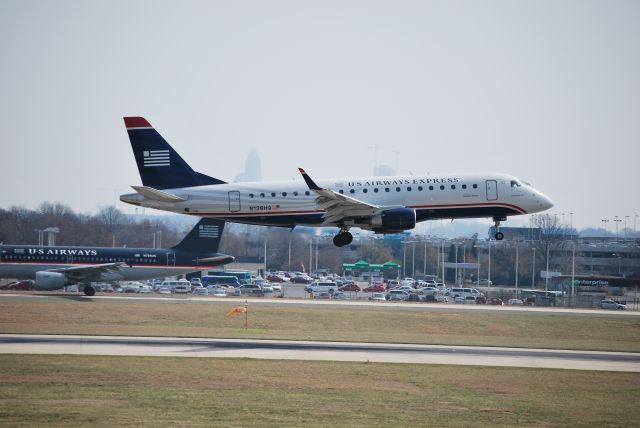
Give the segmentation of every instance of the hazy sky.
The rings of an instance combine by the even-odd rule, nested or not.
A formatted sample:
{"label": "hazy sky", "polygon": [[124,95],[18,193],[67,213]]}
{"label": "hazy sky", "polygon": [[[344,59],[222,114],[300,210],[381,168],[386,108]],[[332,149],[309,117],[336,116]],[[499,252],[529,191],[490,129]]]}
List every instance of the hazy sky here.
{"label": "hazy sky", "polygon": [[496,171],[514,174],[548,194],[557,205],[550,213],[573,213],[575,226],[602,226],[600,219],[618,217],[640,215],[640,2],[636,1],[218,1],[0,1],[0,143],[1,155],[0,206],[36,206],[43,201],[60,201],[83,213],[114,202],[114,194],[125,193],[140,181],[122,119],[126,115],[144,115],[196,170],[229,181],[242,171],[247,154],[254,147],[261,157],[263,179],[298,179],[298,165],[317,178],[371,175],[376,144],[380,163],[396,164],[394,150],[399,152],[400,173]]}

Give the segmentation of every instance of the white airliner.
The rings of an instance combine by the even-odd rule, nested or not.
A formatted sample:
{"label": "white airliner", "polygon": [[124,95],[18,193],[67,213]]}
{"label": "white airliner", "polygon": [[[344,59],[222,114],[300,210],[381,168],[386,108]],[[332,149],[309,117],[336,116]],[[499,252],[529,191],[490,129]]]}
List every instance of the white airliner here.
{"label": "white airliner", "polygon": [[232,222],[293,228],[298,225],[340,228],[333,242],[338,247],[350,244],[353,238],[348,229],[355,227],[381,233],[396,233],[415,228],[416,222],[437,219],[472,218],[493,218],[496,228],[495,239],[500,240],[504,237],[499,230],[500,222],[511,216],[529,214],[546,210],[554,206],[550,198],[528,184],[510,175],[497,173],[475,174],[470,173],[353,178],[342,178],[314,181],[303,169],[299,169],[304,181],[229,183],[194,171],[143,117],[125,117],[124,120],[142,181],[143,186],[132,186],[136,193],[121,195],[120,200],[130,204],[183,214],[223,219]]}

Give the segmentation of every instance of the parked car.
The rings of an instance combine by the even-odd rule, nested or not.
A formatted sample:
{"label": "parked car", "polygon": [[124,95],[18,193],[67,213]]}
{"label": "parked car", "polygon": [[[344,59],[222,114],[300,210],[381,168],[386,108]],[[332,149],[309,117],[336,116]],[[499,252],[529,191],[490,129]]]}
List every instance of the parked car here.
{"label": "parked car", "polygon": [[352,282],[344,284],[340,287],[339,288],[340,291],[357,292],[361,291],[361,289],[356,283]]}
{"label": "parked car", "polygon": [[192,286],[203,286],[201,279],[202,278],[196,277],[192,278],[191,278],[190,282]]}
{"label": "parked car", "polygon": [[421,298],[419,294],[414,292],[413,293],[409,293],[406,300],[408,301],[412,301],[417,302],[421,301]]}
{"label": "parked car", "polygon": [[380,283],[378,283],[365,288],[362,291],[366,292],[383,293],[386,291],[384,285]]}
{"label": "parked car", "polygon": [[193,295],[207,295],[209,294],[209,290],[206,288],[200,287],[196,287],[198,288],[194,288],[192,292]]}
{"label": "parked car", "polygon": [[159,288],[158,291],[159,294],[171,294],[172,292],[170,288],[166,286],[163,286]]}
{"label": "parked car", "polygon": [[191,287],[190,283],[186,283],[188,284],[179,284],[174,287],[173,292],[173,293],[180,294],[187,294],[191,292]]}
{"label": "parked car", "polygon": [[457,304],[464,304],[465,302],[465,297],[461,296],[456,296],[453,301]]}
{"label": "parked car", "polygon": [[332,298],[336,300],[349,300],[350,298],[348,294],[344,292],[340,291],[334,293]]}
{"label": "parked car", "polygon": [[493,284],[491,280],[485,279],[481,279],[473,282],[474,285],[483,286],[490,286]]}
{"label": "parked car", "polygon": [[386,296],[386,299],[390,301],[404,301],[408,299],[408,297],[409,293],[403,290],[395,289],[389,291]]}
{"label": "parked car", "polygon": [[432,294],[436,294],[438,293],[438,289],[434,287],[429,286],[422,288],[420,291],[421,294],[425,296],[428,295]]}
{"label": "parked car", "polygon": [[312,278],[305,276],[296,276],[290,280],[291,283],[304,284],[308,284],[312,282],[313,281]]}
{"label": "parked car", "polygon": [[406,285],[402,285],[393,289],[394,290],[400,290],[404,291],[408,293],[415,291],[415,289],[411,286]]}
{"label": "parked car", "polygon": [[305,288],[305,292],[310,293],[319,293],[324,292],[333,293],[338,290],[337,284],[334,282],[325,282],[313,281],[309,286]]}
{"label": "parked car", "polygon": [[627,309],[626,305],[611,299],[606,299],[608,300],[602,300],[601,303],[601,308],[604,309],[609,309],[622,310]]}
{"label": "parked car", "polygon": [[384,293],[380,292],[374,292],[369,298],[370,301],[386,301],[386,298]]}
{"label": "parked car", "polygon": [[491,298],[488,303],[490,305],[504,305],[503,300],[499,298]]}
{"label": "parked car", "polygon": [[415,280],[412,278],[411,278],[408,277],[401,280],[400,283],[401,286],[409,286],[413,288],[414,283],[415,285]]}
{"label": "parked car", "polygon": [[523,300],[519,299],[509,299],[507,304],[510,305],[517,305],[521,306],[525,304],[524,303]]}
{"label": "parked car", "polygon": [[1,289],[10,290],[32,290],[34,286],[34,281],[32,280],[20,280],[22,281],[13,282],[5,285],[1,287]]}
{"label": "parked car", "polygon": [[278,283],[285,282],[285,280],[283,277],[273,274],[271,274],[266,276],[266,280],[269,282],[273,282]]}
{"label": "parked car", "polygon": [[487,298],[486,300],[485,296],[482,295],[480,296],[475,297],[475,303],[478,304],[486,304],[487,302]]}
{"label": "parked car", "polygon": [[236,288],[236,290],[239,290],[240,294],[246,294],[254,296],[264,296],[264,292],[263,291],[258,285],[252,284],[243,284]]}
{"label": "parked car", "polygon": [[474,296],[472,297],[484,296],[481,292],[474,288],[452,288],[450,292],[449,291],[449,295],[453,296],[454,298],[459,296],[461,297]]}
{"label": "parked car", "polygon": [[150,293],[152,292],[152,288],[151,286],[146,284],[141,284],[138,289],[138,293]]}

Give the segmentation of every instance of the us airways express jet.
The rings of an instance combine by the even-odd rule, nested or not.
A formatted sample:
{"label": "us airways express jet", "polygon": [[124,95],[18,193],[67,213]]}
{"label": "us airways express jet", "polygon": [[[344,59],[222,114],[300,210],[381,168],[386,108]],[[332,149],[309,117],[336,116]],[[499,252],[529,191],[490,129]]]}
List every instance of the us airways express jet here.
{"label": "us airways express jet", "polygon": [[185,237],[178,245],[167,249],[94,247],[51,247],[20,245],[0,245],[0,277],[9,278],[35,278],[35,290],[56,290],[68,285],[79,284],[85,294],[91,296],[95,294],[95,290],[89,283],[100,281],[140,280],[179,275],[220,265],[233,262],[234,257],[217,253],[224,226],[224,221],[213,219],[202,219]]}
{"label": "us airways express jet", "polygon": [[510,175],[495,173],[473,174],[468,173],[406,176],[328,179],[316,182],[300,167],[304,182],[263,182],[229,183],[194,171],[143,117],[124,117],[125,123],[143,185],[132,186],[136,193],[122,195],[119,200],[135,205],[184,214],[223,219],[234,222],[263,225],[293,227],[297,225],[335,227],[340,229],[333,242],[338,247],[350,244],[353,238],[348,229],[356,227],[380,233],[396,233],[414,228],[417,222],[436,219],[473,218],[488,217],[494,220],[496,227],[495,239],[500,240],[504,237],[499,230],[499,224],[509,216],[528,214],[548,209],[554,205],[549,198],[528,184]]}

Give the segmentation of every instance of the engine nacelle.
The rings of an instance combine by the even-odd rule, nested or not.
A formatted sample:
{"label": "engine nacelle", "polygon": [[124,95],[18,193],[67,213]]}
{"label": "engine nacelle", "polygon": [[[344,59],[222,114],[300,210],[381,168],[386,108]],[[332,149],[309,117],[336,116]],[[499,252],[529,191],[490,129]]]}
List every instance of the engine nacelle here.
{"label": "engine nacelle", "polygon": [[37,290],[55,290],[63,288],[66,284],[66,279],[65,275],[61,273],[55,272],[39,271],[41,272],[36,272],[35,287],[33,287]]}
{"label": "engine nacelle", "polygon": [[416,210],[409,208],[394,208],[382,212],[373,216],[372,221],[372,230],[378,233],[395,233],[415,228],[416,222]]}

